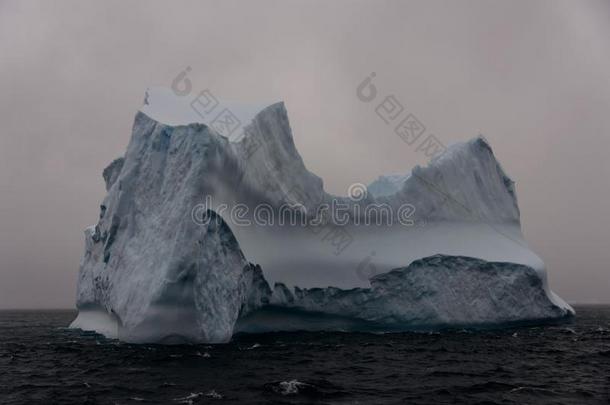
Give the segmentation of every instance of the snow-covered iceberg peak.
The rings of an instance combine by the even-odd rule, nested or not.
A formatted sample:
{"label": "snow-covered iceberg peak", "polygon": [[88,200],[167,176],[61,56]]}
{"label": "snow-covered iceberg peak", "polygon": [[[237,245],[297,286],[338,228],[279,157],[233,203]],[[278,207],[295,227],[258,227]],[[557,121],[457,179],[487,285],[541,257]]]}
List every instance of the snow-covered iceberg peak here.
{"label": "snow-covered iceberg peak", "polygon": [[173,90],[163,87],[149,87],[146,92],[143,106],[139,110],[160,123],[172,126],[188,125],[197,123],[212,126],[222,135],[232,140],[241,139],[247,126],[251,124],[257,114],[273,103],[245,103],[218,99],[216,95],[208,90],[204,90],[197,94],[185,96],[176,94]]}
{"label": "snow-covered iceberg peak", "polygon": [[[562,318],[574,312],[548,288],[545,265],[528,247],[521,234],[515,186],[496,160],[489,143],[480,137],[450,146],[447,152],[424,167],[415,167],[406,178],[387,178],[376,182],[386,188],[359,200],[327,194],[319,177],[309,171],[295,146],[286,108],[282,102],[247,107],[214,105],[214,115],[201,117],[197,109],[211,106],[198,96],[178,96],[170,90],[149,89],[142,110],[136,114],[132,135],[125,155],[113,161],[103,172],[107,193],[101,204],[97,223],[85,230],[85,251],[80,267],[77,292],[79,314],[72,326],[135,342],[162,342],[171,341],[220,342],[229,340],[236,329],[256,330],[257,315],[277,305],[304,312],[315,318],[321,312],[357,325],[371,322],[393,330],[418,325],[417,319],[428,319],[422,325],[483,325]],[[284,204],[303,206],[307,215],[335,201],[357,210],[342,224],[324,222],[319,226],[278,223]],[[369,216],[367,206],[397,212],[404,206],[411,207],[409,221],[384,223],[355,221]],[[238,122],[246,136],[236,139],[223,133],[223,129]],[[292,319],[273,318],[270,322],[275,329],[289,328]],[[226,108],[236,120],[216,122]],[[214,221],[203,221],[194,213],[205,202],[204,216]],[[238,223],[233,215],[238,204],[243,215]],[[341,329],[343,323],[329,324],[324,328]],[[470,307],[477,299],[484,303],[479,309]],[[417,297],[429,290],[435,292],[421,300]]]}

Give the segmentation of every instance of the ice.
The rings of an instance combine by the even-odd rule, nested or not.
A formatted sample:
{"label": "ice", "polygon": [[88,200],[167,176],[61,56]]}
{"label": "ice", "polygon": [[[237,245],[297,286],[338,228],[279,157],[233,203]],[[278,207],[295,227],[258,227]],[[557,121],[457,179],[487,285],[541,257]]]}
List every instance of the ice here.
{"label": "ice", "polygon": [[370,183],[367,187],[368,192],[377,197],[387,196],[392,195],[401,190],[405,181],[409,176],[407,175],[385,175],[383,176],[379,176],[374,182]]}
{"label": "ice", "polygon": [[[273,103],[246,103],[219,99],[211,90],[201,90],[205,93],[196,93],[186,96],[177,95],[172,90],[161,87],[151,87],[146,90],[145,103],[139,110],[158,122],[173,126],[187,125],[197,123],[211,125],[214,121],[226,109],[240,121],[236,131],[227,136],[231,139],[240,139],[244,130],[253,120],[258,113]],[[230,134],[221,134],[225,136]]]}
{"label": "ice", "polygon": [[370,277],[370,287],[345,290],[333,287],[306,289],[295,288],[295,292],[286,299],[287,295],[284,291],[280,297],[273,297],[274,309],[281,308],[297,310],[290,316],[291,320],[279,325],[267,320],[270,308],[263,308],[253,312],[238,321],[237,330],[259,332],[302,328],[300,310],[309,313],[321,313],[366,322],[343,326],[343,330],[417,330],[444,327],[473,327],[542,321],[570,316],[570,308],[558,305],[551,300],[538,273],[530,267],[518,264],[501,262],[489,262],[474,258],[459,256],[436,255],[415,261],[408,266]]}
{"label": "ice", "polygon": [[[421,326],[490,325],[512,322],[559,319],[574,311],[549,289],[544,264],[529,248],[521,234],[515,186],[495,158],[488,142],[482,136],[450,146],[447,152],[424,167],[415,167],[407,178],[386,177],[391,187],[375,193],[375,189],[358,201],[325,193],[322,180],[308,171],[295,146],[284,103],[244,108],[232,104],[233,111],[248,127],[247,135],[237,140],[220,135],[209,121],[201,120],[190,106],[191,98],[175,96],[170,90],[149,89],[143,109],[136,115],[131,139],[124,156],[112,162],[103,172],[108,193],[101,204],[98,222],[85,230],[85,251],[80,267],[77,291],[78,316],[71,326],[131,342],[227,342],[236,330],[286,330],[298,326],[304,329],[356,330],[375,326],[394,330]],[[317,228],[275,224],[242,226],[232,221],[229,211],[240,203],[251,209],[265,205],[274,213],[283,204],[299,205],[308,216],[331,201],[362,208],[346,225]],[[363,208],[384,203],[396,211],[406,203],[415,207],[411,224],[372,225],[358,222],[370,217]],[[193,219],[194,208],[205,202],[205,217],[215,219],[204,225]],[[350,244],[338,246],[336,232],[347,233]],[[434,292],[417,298],[424,291]]]}
{"label": "ice", "polygon": [[109,313],[103,308],[93,306],[89,308],[83,307],[79,308],[79,312],[77,318],[72,322],[71,327],[91,331],[95,331],[98,333],[103,335],[108,338],[115,339],[119,339],[119,324],[117,318],[110,313]]}

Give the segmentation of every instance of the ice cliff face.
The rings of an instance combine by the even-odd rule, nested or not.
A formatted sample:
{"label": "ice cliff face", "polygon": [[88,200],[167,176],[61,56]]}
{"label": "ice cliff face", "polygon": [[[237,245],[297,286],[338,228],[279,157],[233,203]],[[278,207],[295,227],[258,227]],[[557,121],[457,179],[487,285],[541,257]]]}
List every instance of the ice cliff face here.
{"label": "ice cliff face", "polygon": [[[370,279],[371,287],[345,290],[332,287],[308,289],[295,288],[293,292],[278,282],[268,300],[271,304],[240,319],[237,327],[239,331],[257,332],[303,328],[301,321],[304,313],[319,313],[351,320],[342,329],[416,330],[443,327],[472,327],[542,321],[566,316],[570,312],[551,301],[544,290],[543,282],[534,269],[527,266],[511,263],[489,262],[469,257],[436,255],[415,261],[408,266],[375,276]],[[276,311],[287,314],[290,309],[291,321],[281,326],[267,320],[267,315]]]}
{"label": "ice cliff face", "polygon": [[[209,122],[180,125],[193,117],[184,111],[183,100],[174,105],[166,92],[149,92],[144,109],[136,115],[131,140],[124,156],[112,162],[103,172],[108,193],[100,207],[99,221],[85,231],[85,253],[80,266],[77,294],[79,315],[71,326],[134,342],[226,342],[236,330],[286,329],[295,319],[278,317],[276,308],[334,317],[326,328],[342,328],[344,324],[390,330],[423,326],[473,325],[561,318],[573,310],[548,289],[544,266],[523,241],[519,226],[519,213],[513,183],[499,166],[488,143],[482,137],[451,146],[447,152],[426,167],[416,167],[406,179],[374,191],[358,201],[325,193],[321,179],[308,171],[295,147],[284,103],[265,106],[257,113],[242,107],[249,119],[243,119],[243,137],[234,143],[222,135]],[[322,204],[334,201],[361,207],[340,230],[350,233],[352,244],[333,251],[337,241],[306,227],[280,226],[276,223],[242,226],[227,221],[227,210],[220,207],[244,204],[249,207],[264,205],[275,211],[282,203],[297,204],[310,216]],[[364,208],[372,204],[386,204],[395,209],[407,202],[416,208],[413,221],[427,226],[356,226],[356,215],[366,216]],[[193,209],[210,196],[214,201],[203,214],[210,220],[203,224],[193,220]],[[173,108],[184,113],[174,121],[163,115]],[[175,125],[162,124],[161,118]],[[273,291],[267,282],[276,283]]]}

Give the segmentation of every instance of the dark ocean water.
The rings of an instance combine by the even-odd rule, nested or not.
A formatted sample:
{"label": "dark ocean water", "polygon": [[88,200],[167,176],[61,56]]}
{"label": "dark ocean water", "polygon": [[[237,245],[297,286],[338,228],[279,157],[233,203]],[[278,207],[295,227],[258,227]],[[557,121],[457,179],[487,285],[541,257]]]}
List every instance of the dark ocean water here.
{"label": "dark ocean water", "polygon": [[281,333],[237,336],[230,344],[180,346],[130,345],[65,328],[76,315],[71,311],[0,311],[0,404],[121,404],[148,403],[171,404],[185,403],[370,404],[400,403],[415,404],[610,404],[610,306],[579,306],[575,320],[568,324],[489,331],[451,331],[427,334],[420,333],[380,334],[350,333]]}

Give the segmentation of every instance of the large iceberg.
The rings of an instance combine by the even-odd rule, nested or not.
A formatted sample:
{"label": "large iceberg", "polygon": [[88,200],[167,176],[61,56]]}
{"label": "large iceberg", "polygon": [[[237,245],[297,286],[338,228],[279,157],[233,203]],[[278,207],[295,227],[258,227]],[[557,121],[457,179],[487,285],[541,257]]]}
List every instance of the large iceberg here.
{"label": "large iceberg", "polygon": [[[407,176],[385,176],[345,197],[325,193],[322,180],[307,170],[295,146],[284,103],[259,106],[223,103],[224,121],[203,115],[204,103],[160,88],[147,90],[145,104],[135,118],[131,140],[124,156],[112,162],[103,172],[108,193],[102,203],[97,224],[85,229],[85,250],[78,277],[77,300],[78,315],[71,327],[94,331],[129,342],[227,342],[235,332],[308,329],[397,331],[463,326],[481,327],[561,319],[572,315],[574,311],[548,288],[544,264],[528,247],[521,233],[514,184],[499,165],[487,141],[481,137],[455,144],[425,167],[415,167]],[[321,207],[332,207],[333,215],[322,215]],[[334,217],[335,208],[340,206],[345,215]]]}

